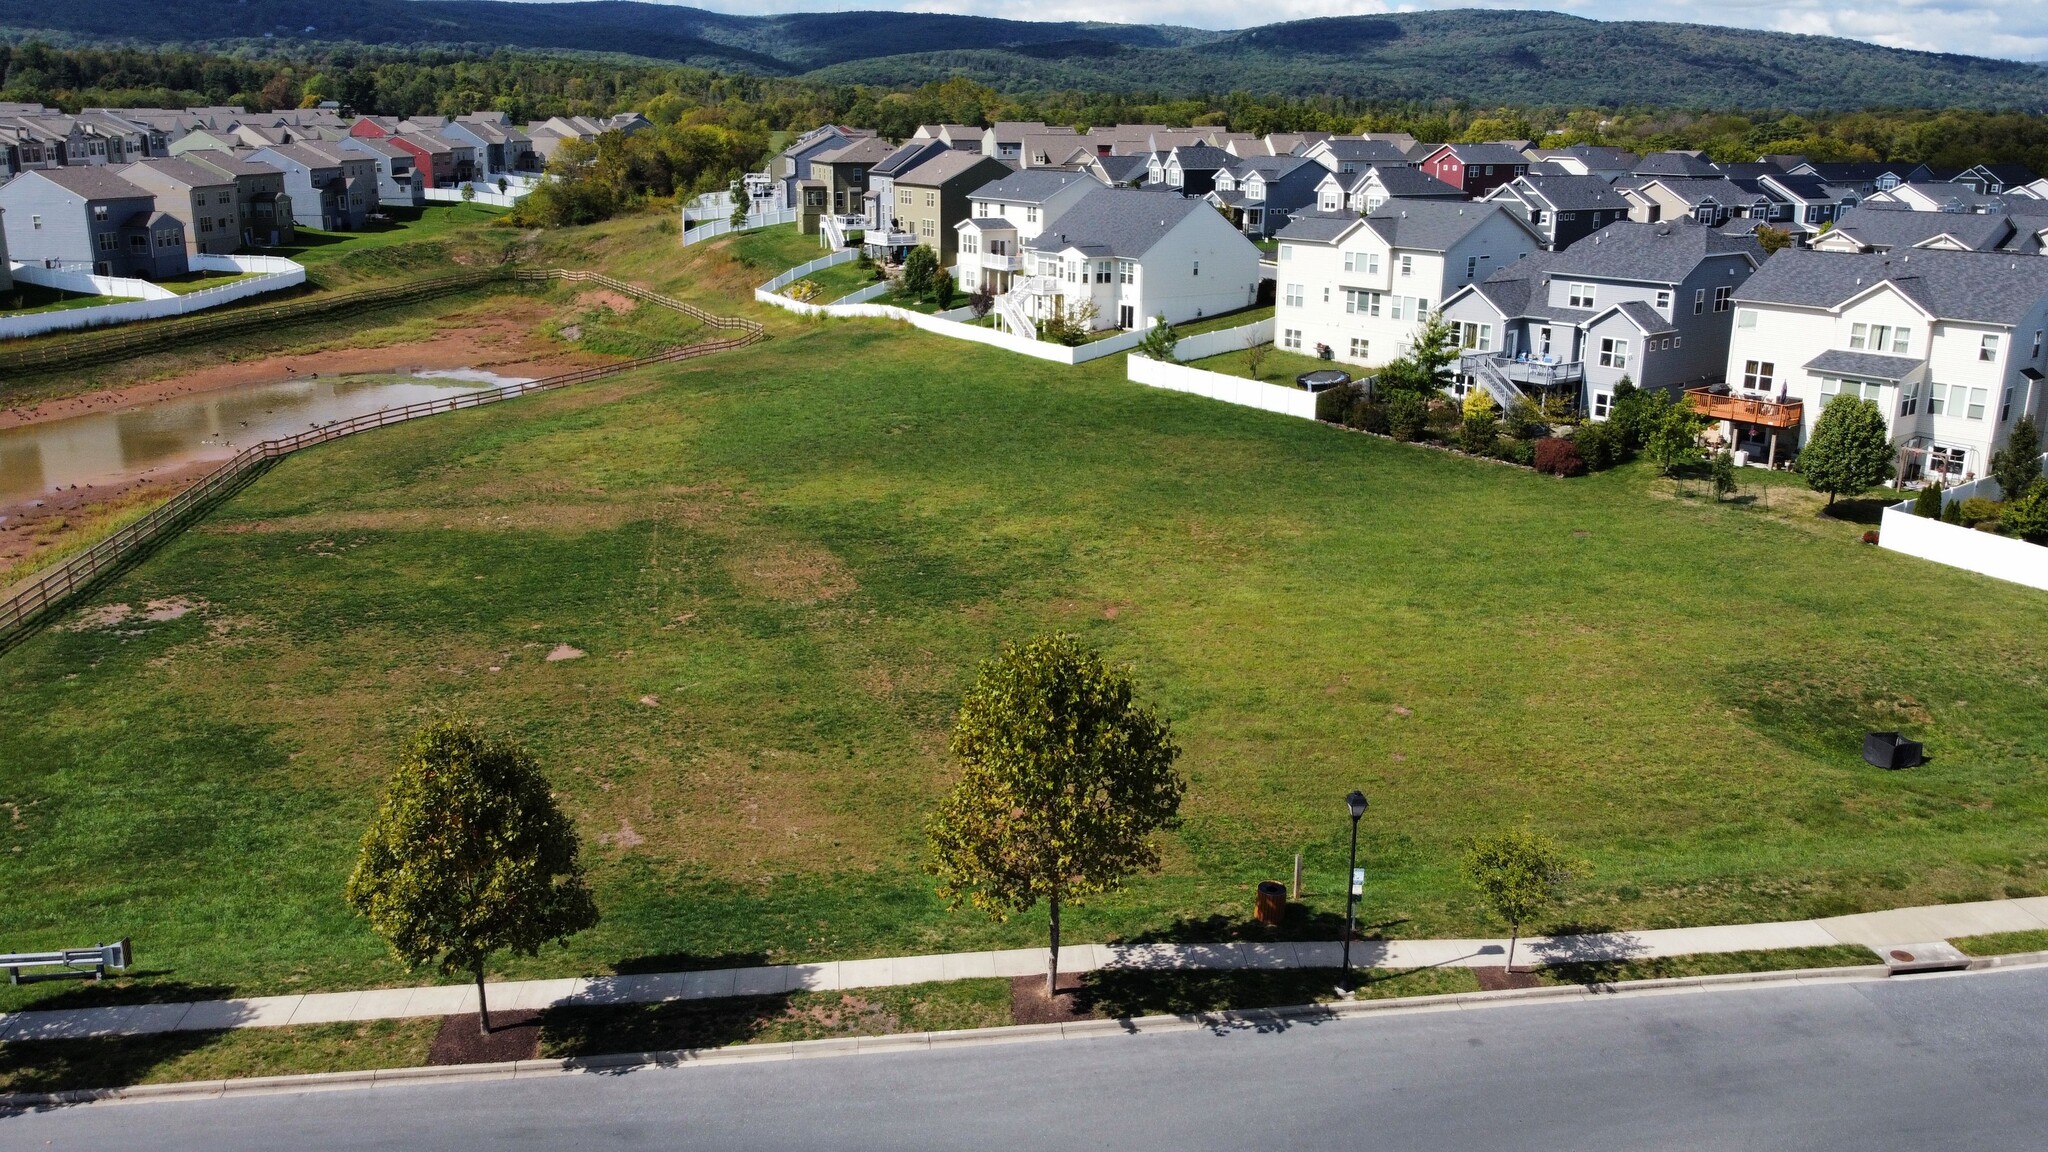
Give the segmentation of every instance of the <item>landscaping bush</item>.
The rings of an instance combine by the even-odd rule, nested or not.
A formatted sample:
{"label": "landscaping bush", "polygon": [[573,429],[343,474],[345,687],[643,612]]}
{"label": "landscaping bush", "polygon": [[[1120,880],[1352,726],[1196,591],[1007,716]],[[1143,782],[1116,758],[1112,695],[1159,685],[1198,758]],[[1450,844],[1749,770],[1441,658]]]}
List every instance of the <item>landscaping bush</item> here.
{"label": "landscaping bush", "polygon": [[2024,539],[2032,543],[2048,545],[2048,478],[2036,479],[2020,498],[2007,501],[2001,510],[2000,523],[2005,534]]}
{"label": "landscaping bush", "polygon": [[[1135,350],[1140,354],[1156,361],[1174,361],[1179,337],[1176,329],[1166,319],[1164,314],[1160,313]],[[1340,413],[1338,421],[1343,421]]]}
{"label": "landscaping bush", "polygon": [[1449,442],[1457,436],[1462,420],[1462,411],[1458,405],[1447,399],[1440,397],[1426,401],[1426,428],[1434,439],[1443,442]]}
{"label": "landscaping bush", "polygon": [[788,298],[801,302],[808,302],[816,299],[823,295],[824,289],[817,283],[808,279],[799,279],[786,287],[783,292]]}
{"label": "landscaping bush", "polygon": [[968,302],[975,318],[980,319],[987,316],[993,309],[996,295],[988,288],[984,286],[970,294]]}
{"label": "landscaping bush", "polygon": [[936,254],[929,248],[920,245],[913,248],[907,253],[903,262],[901,276],[901,288],[907,295],[922,298],[933,289],[936,278],[942,274]]}
{"label": "landscaping bush", "polygon": [[1547,437],[1533,441],[1532,456],[1534,466],[1539,472],[1564,477],[1583,476],[1589,469],[1574,440],[1555,437]]}
{"label": "landscaping bush", "polygon": [[1371,398],[1355,403],[1346,421],[1348,426],[1381,435],[1391,435],[1392,429],[1389,406]]}
{"label": "landscaping bush", "polygon": [[2042,475],[2040,463],[2040,432],[2032,416],[2022,416],[2015,423],[2008,437],[2008,444],[1993,455],[1988,472],[1997,482],[2005,499],[2012,500],[2026,493],[2034,481]]}
{"label": "landscaping bush", "polygon": [[1972,497],[1959,502],[1959,514],[1963,525],[1974,527],[1984,522],[1996,520],[2000,517],[2000,505],[1996,502],[1980,497]]}
{"label": "landscaping bush", "polygon": [[1502,460],[1526,467],[1533,465],[1535,453],[1535,441],[1524,439],[1499,439],[1496,446],[1497,454]]}
{"label": "landscaping bush", "polygon": [[1923,487],[1914,498],[1912,513],[1919,517],[1940,520],[1942,513],[1942,484],[1937,481]]}
{"label": "landscaping bush", "polygon": [[1622,463],[1626,457],[1619,432],[1611,423],[1586,423],[1574,432],[1572,442],[1587,469],[1591,471],[1603,471]]}
{"label": "landscaping bush", "polygon": [[1713,491],[1717,501],[1724,500],[1734,494],[1738,488],[1736,469],[1732,454],[1724,449],[1715,454],[1710,463],[1710,478]]}
{"label": "landscaping bush", "polygon": [[1500,428],[1503,435],[1522,441],[1530,441],[1550,435],[1549,422],[1535,403],[1525,397],[1518,399],[1501,413]]}
{"label": "landscaping bush", "polygon": [[1491,395],[1482,389],[1474,388],[1464,396],[1461,406],[1462,416],[1468,420],[1475,416],[1498,416],[1499,407]]}
{"label": "landscaping bush", "polygon": [[1474,455],[1493,455],[1499,440],[1499,422],[1490,401],[1476,412],[1467,408],[1457,431],[1457,443],[1465,451]]}
{"label": "landscaping bush", "polygon": [[1950,501],[1945,504],[1941,511],[1940,520],[1945,523],[1959,525],[1963,523],[1961,512],[1961,501]]}
{"label": "landscaping bush", "polygon": [[1429,411],[1426,401],[1417,393],[1407,390],[1392,392],[1386,403],[1390,434],[1399,441],[1410,442],[1421,439],[1429,420]]}
{"label": "landscaping bush", "polygon": [[932,295],[933,302],[940,310],[948,310],[953,307],[957,298],[957,287],[952,277],[942,272],[935,279]]}

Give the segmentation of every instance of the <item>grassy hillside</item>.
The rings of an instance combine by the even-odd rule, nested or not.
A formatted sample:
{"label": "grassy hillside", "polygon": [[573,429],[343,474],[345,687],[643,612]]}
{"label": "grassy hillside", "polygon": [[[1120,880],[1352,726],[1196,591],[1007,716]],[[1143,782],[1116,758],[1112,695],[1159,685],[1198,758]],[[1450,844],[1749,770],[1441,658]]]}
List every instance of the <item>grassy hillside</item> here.
{"label": "grassy hillside", "polygon": [[151,45],[265,39],[268,47],[305,42],[510,47],[616,53],[776,75],[804,75],[830,82],[906,85],[961,73],[1012,91],[1060,89],[1187,94],[1237,91],[1413,100],[1821,109],[1876,107],[2038,108],[2048,103],[2048,70],[2036,64],[1891,49],[1852,40],[1671,23],[1597,22],[1555,12],[1462,10],[1303,20],[1225,33],[1175,27],[1019,21],[923,13],[842,12],[744,16],[622,0],[587,3],[514,3],[503,0],[367,0],[339,7],[306,0],[262,0],[193,9],[119,0],[57,8],[32,0],[0,0],[0,26]]}
{"label": "grassy hillside", "polygon": [[[407,980],[339,895],[399,741],[428,716],[469,713],[533,746],[583,834],[605,924],[508,972],[619,971],[1028,944],[1041,926],[946,911],[919,866],[922,817],[953,774],[944,736],[975,665],[1005,639],[1066,627],[1130,665],[1186,746],[1187,826],[1167,839],[1164,871],[1069,916],[1072,938],[1229,935],[1248,917],[1253,886],[1307,853],[1313,932],[1335,932],[1348,789],[1368,791],[1366,923],[1395,936],[1491,932],[1456,865],[1467,836],[1528,817],[1594,863],[1560,920],[1625,927],[1788,917],[2048,890],[2048,656],[2027,628],[2042,594],[1856,544],[1853,524],[1685,497],[1635,469],[1570,482],[1126,383],[1117,358],[1070,370],[881,323],[784,320],[755,349],[364,435],[292,457],[51,631],[0,657],[0,875],[8,942],[28,948],[132,934],[155,985],[276,992]],[[643,281],[737,302],[758,275],[720,242],[679,254],[643,218],[553,241]],[[1924,770],[1884,774],[1859,760],[1861,732],[1901,726],[1936,757]],[[0,989],[0,1008],[66,988]]]}

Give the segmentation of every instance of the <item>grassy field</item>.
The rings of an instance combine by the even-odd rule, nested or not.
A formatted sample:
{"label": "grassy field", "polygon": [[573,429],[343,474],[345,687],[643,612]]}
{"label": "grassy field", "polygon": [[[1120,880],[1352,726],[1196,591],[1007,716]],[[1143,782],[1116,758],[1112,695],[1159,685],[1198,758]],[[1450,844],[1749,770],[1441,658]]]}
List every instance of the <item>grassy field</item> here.
{"label": "grassy field", "polygon": [[1356,371],[1355,367],[1323,361],[1316,357],[1268,345],[1257,373],[1252,372],[1248,353],[1242,350],[1229,352],[1189,362],[1190,367],[1256,380],[1271,384],[1293,387],[1297,376],[1307,372],[1336,368],[1347,371]]}
{"label": "grassy field", "polygon": [[296,229],[294,244],[262,249],[261,254],[293,259],[308,268],[308,281],[321,288],[353,287],[379,281],[446,272],[450,261],[465,263],[500,255],[511,246],[515,233],[490,227],[506,214],[501,210],[470,204],[439,204],[417,208],[385,208],[392,221],[351,232],[328,232],[303,227]]}
{"label": "grassy field", "polygon": [[25,315],[79,309],[125,302],[133,298],[68,292],[45,286],[18,281],[0,294],[0,315]]}
{"label": "grassy field", "polygon": [[[1161,873],[1067,916],[1071,939],[1205,939],[1240,931],[1255,883],[1306,853],[1315,925],[1340,913],[1345,791],[1368,791],[1366,924],[1385,937],[1497,932],[1457,875],[1460,847],[1471,833],[1530,818],[1594,865],[1547,929],[1778,919],[2045,890],[2048,651],[2036,637],[2041,594],[1855,544],[1860,525],[1815,517],[1810,493],[1721,505],[1630,468],[1570,482],[1127,384],[1118,359],[1070,370],[880,324],[780,317],[742,301],[758,272],[725,243],[682,254],[626,221],[540,240],[535,260],[593,266],[769,320],[773,339],[744,352],[380,432],[293,457],[98,597],[100,604],[188,596],[197,610],[158,624],[53,629],[0,658],[0,933],[21,948],[133,935],[151,996],[304,990],[414,981],[340,902],[341,883],[399,741],[428,716],[469,713],[534,747],[583,832],[605,922],[563,950],[500,965],[507,975],[626,971],[1033,944],[1042,926],[945,910],[919,866],[922,815],[953,774],[944,740],[959,693],[1000,640],[1066,627],[1134,668],[1145,693],[1176,724],[1192,789]],[[1882,774],[1859,760],[1863,730],[1904,727],[1935,757],[1923,770]],[[121,994],[38,985],[0,991],[0,1006]],[[547,662],[558,643],[587,655]]]}

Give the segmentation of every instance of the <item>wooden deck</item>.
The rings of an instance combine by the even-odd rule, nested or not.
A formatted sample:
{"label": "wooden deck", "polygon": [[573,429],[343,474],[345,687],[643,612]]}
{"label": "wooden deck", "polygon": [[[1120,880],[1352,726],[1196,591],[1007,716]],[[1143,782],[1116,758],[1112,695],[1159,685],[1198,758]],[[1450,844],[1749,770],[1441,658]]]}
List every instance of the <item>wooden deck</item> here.
{"label": "wooden deck", "polygon": [[1775,428],[1799,427],[1803,419],[1803,403],[1798,400],[1779,401],[1745,397],[1700,388],[1688,390],[1686,394],[1695,410],[1710,419],[1724,420]]}

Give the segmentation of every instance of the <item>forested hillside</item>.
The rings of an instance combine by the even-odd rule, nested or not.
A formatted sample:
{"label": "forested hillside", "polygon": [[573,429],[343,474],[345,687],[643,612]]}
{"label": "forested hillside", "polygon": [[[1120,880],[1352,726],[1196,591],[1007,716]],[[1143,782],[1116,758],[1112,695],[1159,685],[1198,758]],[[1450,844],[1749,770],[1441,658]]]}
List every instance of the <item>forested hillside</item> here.
{"label": "forested hillside", "polygon": [[332,44],[614,53],[764,76],[803,76],[827,83],[913,86],[957,75],[1015,94],[1076,90],[1184,97],[1247,91],[1301,98],[1325,96],[1355,100],[1821,110],[1888,107],[2048,109],[2048,69],[2037,64],[1897,50],[1851,40],[1670,23],[1593,21],[1554,12],[1463,10],[1304,20],[1227,33],[1163,26],[1015,21],[924,13],[847,12],[738,16],[677,6],[609,0],[586,3],[514,3],[503,0],[239,0],[231,5],[164,4],[153,0],[0,0],[0,27],[68,41],[306,51]]}

